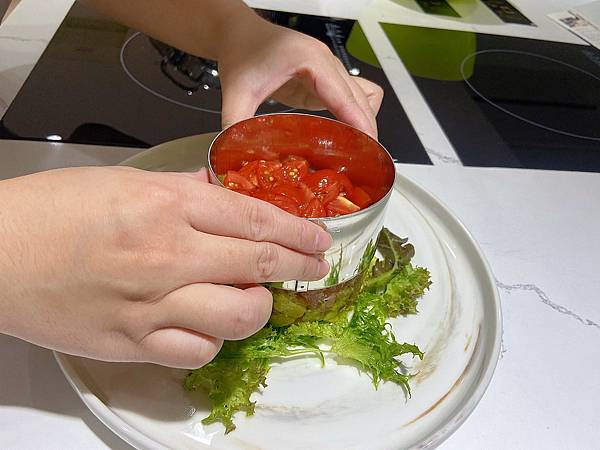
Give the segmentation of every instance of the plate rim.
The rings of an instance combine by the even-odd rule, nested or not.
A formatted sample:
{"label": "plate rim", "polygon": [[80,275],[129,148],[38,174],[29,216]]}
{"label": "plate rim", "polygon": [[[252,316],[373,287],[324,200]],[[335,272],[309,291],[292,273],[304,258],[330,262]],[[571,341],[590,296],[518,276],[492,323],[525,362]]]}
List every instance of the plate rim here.
{"label": "plate rim", "polygon": [[[446,440],[468,419],[482,399],[490,384],[498,364],[500,354],[503,329],[503,322],[501,300],[492,270],[478,242],[454,212],[446,206],[444,202],[417,183],[401,173],[396,164],[396,179],[393,189],[404,195],[397,185],[401,183],[408,186],[421,199],[437,204],[454,223],[470,244],[481,265],[486,281],[490,284],[492,296],[490,300],[495,310],[494,320],[496,325],[492,344],[492,352],[484,356],[483,369],[480,379],[473,392],[464,404],[459,407],[451,418],[436,431],[424,440],[412,447],[421,449],[434,448],[442,444]],[[80,376],[67,355],[53,350],[56,360],[64,376],[89,410],[108,428],[127,443],[139,449],[164,450],[168,448],[129,425],[92,391]]]}

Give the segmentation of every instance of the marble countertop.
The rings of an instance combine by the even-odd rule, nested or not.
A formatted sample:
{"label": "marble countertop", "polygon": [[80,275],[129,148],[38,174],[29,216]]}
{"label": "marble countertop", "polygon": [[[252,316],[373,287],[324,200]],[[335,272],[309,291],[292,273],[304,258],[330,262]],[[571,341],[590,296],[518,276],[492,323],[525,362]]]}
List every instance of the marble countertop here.
{"label": "marble countertop", "polygon": [[[504,328],[501,356],[493,379],[480,404],[459,430],[442,445],[443,449],[533,449],[597,449],[600,424],[597,402],[600,397],[600,359],[598,355],[600,340],[600,174],[528,170],[463,167],[448,142],[433,129],[427,146],[435,166],[399,165],[398,170],[430,191],[456,213],[479,243],[493,270],[502,301]],[[0,336],[0,449],[124,449],[130,447],[110,432],[85,407],[63,377],[51,352],[7,336]],[[0,28],[0,117],[10,103],[70,5],[72,0],[24,0]],[[79,145],[0,140],[0,179],[61,166],[115,164],[138,150]],[[409,87],[398,86],[421,137],[431,124],[421,101]],[[548,1],[554,11],[568,6],[568,2]],[[305,1],[306,8],[324,8],[323,2]],[[386,71],[401,71],[394,61],[388,61]],[[345,2],[331,1],[326,8],[335,8]],[[368,30],[369,38],[377,39],[376,31]],[[370,2],[362,1],[355,8]]]}

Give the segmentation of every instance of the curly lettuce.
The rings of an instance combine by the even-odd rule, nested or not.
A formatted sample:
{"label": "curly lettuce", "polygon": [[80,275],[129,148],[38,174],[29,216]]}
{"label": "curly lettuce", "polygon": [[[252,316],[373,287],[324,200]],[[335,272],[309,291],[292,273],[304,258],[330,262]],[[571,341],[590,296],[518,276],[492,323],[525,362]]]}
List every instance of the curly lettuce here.
{"label": "curly lettuce", "polygon": [[[298,298],[295,293],[277,292],[279,296],[288,295],[275,306],[271,322],[256,334],[242,341],[226,342],[217,357],[207,365],[191,372],[184,381],[184,387],[189,390],[203,389],[207,392],[212,408],[210,415],[203,420],[204,425],[221,421],[227,434],[236,428],[233,419],[235,413],[242,412],[249,416],[254,414],[255,402],[251,401],[252,394],[267,386],[266,381],[272,359],[303,355],[317,356],[324,366],[326,355],[357,363],[370,377],[375,388],[382,382],[393,382],[402,386],[410,396],[410,376],[397,358],[406,353],[422,359],[424,355],[415,344],[398,342],[387,323],[390,318],[417,313],[418,299],[431,284],[427,269],[413,266],[410,262],[414,254],[413,246],[384,228],[375,245],[370,245],[361,264],[360,273],[351,284],[329,293],[331,303],[324,308],[322,302],[315,308]],[[380,252],[381,258],[375,257],[375,249]]]}

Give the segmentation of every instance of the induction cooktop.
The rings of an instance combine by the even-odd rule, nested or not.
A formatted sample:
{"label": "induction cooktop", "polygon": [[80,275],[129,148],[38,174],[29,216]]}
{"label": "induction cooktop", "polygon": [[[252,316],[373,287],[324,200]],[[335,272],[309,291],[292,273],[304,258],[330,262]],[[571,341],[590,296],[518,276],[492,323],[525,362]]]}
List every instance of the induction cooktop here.
{"label": "induction cooktop", "polygon": [[464,165],[584,171],[600,172],[600,51],[590,46],[447,30],[429,29],[399,25],[381,24],[384,30],[449,139]]}
{"label": "induction cooktop", "polygon": [[[220,130],[221,95],[217,63],[188,54],[107,19],[76,2],[0,122],[0,138],[11,139],[44,140],[113,146],[148,147],[181,137]],[[356,21],[310,15],[260,10],[260,14],[268,20],[310,35],[326,43],[340,59],[350,74],[362,76],[382,86],[385,95],[378,119],[380,140],[398,162],[432,164],[408,119],[383,70],[379,67],[371,47]],[[260,106],[258,113],[291,111],[287,106],[268,100]],[[331,117],[328,112],[317,113]]]}

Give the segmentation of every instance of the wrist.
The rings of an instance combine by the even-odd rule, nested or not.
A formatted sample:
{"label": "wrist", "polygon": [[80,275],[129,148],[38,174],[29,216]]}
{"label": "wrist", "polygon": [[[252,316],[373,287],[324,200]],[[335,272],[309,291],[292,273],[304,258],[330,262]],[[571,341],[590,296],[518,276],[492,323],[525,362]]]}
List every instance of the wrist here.
{"label": "wrist", "polygon": [[0,214],[0,334],[11,334],[11,325],[13,322],[13,313],[15,294],[14,289],[19,280],[15,277],[16,273],[15,266],[17,263],[15,255],[15,241],[14,230],[16,225],[14,222],[14,216],[15,212],[5,197],[5,186],[8,181],[0,182],[0,202],[5,206]]}
{"label": "wrist", "polygon": [[220,61],[223,59],[235,49],[245,45],[248,41],[248,37],[253,38],[260,34],[266,33],[273,25],[259,16],[250,8],[245,5],[241,7],[233,10],[219,21],[216,32],[220,39],[215,39],[215,46],[214,51],[216,60]]}

